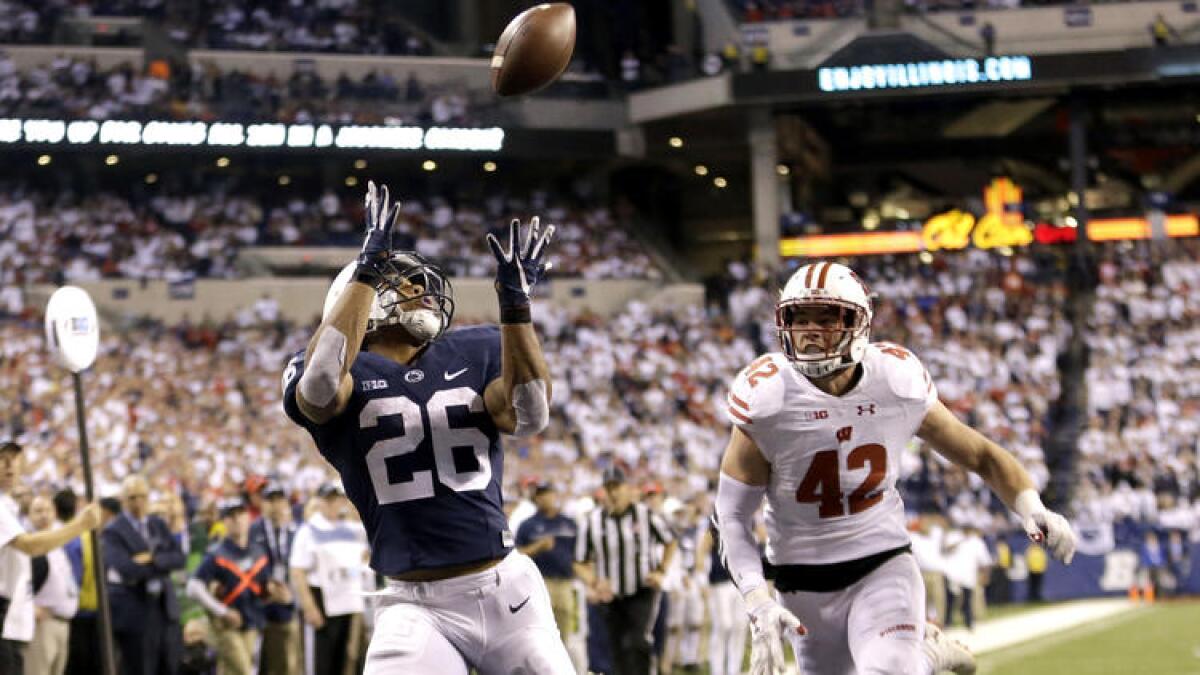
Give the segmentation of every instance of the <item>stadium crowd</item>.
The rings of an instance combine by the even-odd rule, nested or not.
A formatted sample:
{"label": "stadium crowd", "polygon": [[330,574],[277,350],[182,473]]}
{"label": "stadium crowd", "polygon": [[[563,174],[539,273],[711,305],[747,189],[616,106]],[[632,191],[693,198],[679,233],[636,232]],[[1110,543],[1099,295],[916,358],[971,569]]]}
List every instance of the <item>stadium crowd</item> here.
{"label": "stadium crowd", "polygon": [[14,44],[42,44],[55,42],[61,23],[70,19],[108,16],[137,17],[161,23],[175,41],[190,48],[239,50],[427,55],[433,50],[428,42],[389,17],[380,17],[378,3],[355,0],[321,0],[317,2],[285,2],[278,0],[257,0],[253,2],[231,2],[227,0],[205,0],[201,2],[181,2],[177,0],[60,0],[33,3],[26,0],[4,0],[0,5],[0,42]]}
{"label": "stadium crowd", "polygon": [[[538,439],[511,442],[505,477],[515,525],[534,510],[531,500],[549,485],[561,494],[567,516],[578,516],[600,497],[603,470],[619,465],[673,523],[695,553],[728,429],[724,403],[728,383],[758,352],[774,348],[772,275],[735,261],[707,307],[661,313],[634,302],[615,318],[572,314],[548,305],[537,306],[535,317],[556,382],[551,427]],[[302,348],[312,326],[286,326],[269,311],[250,312],[239,322],[162,326],[150,322],[105,334],[100,356],[88,377],[89,425],[99,495],[117,494],[126,475],[137,472],[149,477],[153,508],[180,523],[212,523],[214,509],[228,496],[255,497],[267,480],[281,485],[299,509],[333,476],[302,432],[286,422],[279,406],[279,369],[291,353]],[[1145,538],[1141,563],[1156,585],[1168,590],[1183,572],[1185,542],[1197,541],[1200,506],[1197,411],[1200,407],[1200,302],[1200,245],[1181,241],[1164,244],[1114,244],[1101,247],[1097,299],[1087,340],[1090,346],[1088,429],[1078,445],[1079,488],[1071,511],[1078,527],[1126,528]],[[1018,455],[1042,487],[1050,479],[1042,449],[1045,418],[1061,387],[1057,362],[1071,331],[1062,310],[1066,281],[1054,255],[968,251],[934,258],[930,265],[912,256],[853,261],[876,295],[874,339],[902,343],[923,359],[947,405]],[[1020,599],[998,592],[1014,562],[1004,538],[1016,524],[978,479],[954,468],[914,441],[905,457],[900,486],[914,520],[915,547],[931,587],[945,579],[952,598],[973,587],[980,571],[994,563],[1000,572],[982,576],[994,601]],[[15,317],[0,324],[0,399],[12,402],[3,426],[26,441],[27,480],[11,492],[19,503],[80,482],[69,378],[50,364],[36,326]],[[698,641],[684,638],[700,629],[688,615],[674,614],[666,656],[681,665],[703,661]],[[688,607],[687,593],[709,583],[705,556],[692,554],[675,573],[672,601]],[[1027,551],[1030,594],[1045,568]],[[593,661],[604,662],[603,649],[591,650]],[[954,611],[943,597],[937,612]]]}
{"label": "stadium crowd", "polygon": [[[729,0],[733,13],[746,23],[757,23],[767,21],[783,21],[795,19],[832,19],[859,16],[870,10],[870,5],[857,0]],[[1074,4],[1081,4],[1072,0],[906,0],[905,4],[911,11],[924,12],[951,11],[996,10]],[[1100,0],[1100,2],[1120,2],[1126,0]]]}
{"label": "stadium crowd", "polygon": [[306,123],[413,124],[452,126],[475,126],[481,116],[466,87],[455,85],[425,86],[413,72],[401,75],[388,70],[370,72],[357,81],[344,73],[331,82],[313,72],[298,68],[287,78],[265,77],[237,70],[222,72],[210,63],[196,62],[188,67],[172,68],[160,61],[142,70],[127,62],[104,70],[93,61],[60,55],[49,63],[20,70],[10,56],[0,51],[0,115],[17,118],[175,120]]}
{"label": "stadium crowd", "polygon": [[[230,278],[238,276],[238,252],[255,245],[357,245],[362,237],[355,223],[362,201],[327,191],[314,199],[298,191],[262,199],[215,190],[198,194],[159,194],[134,200],[110,193],[95,193],[83,198],[14,189],[0,196],[0,279],[6,285],[113,278],[184,280],[197,277]],[[488,224],[504,225],[503,213],[539,212],[558,226],[559,252],[556,269],[563,275],[590,278],[661,278],[661,270],[627,232],[626,225],[612,210],[593,204],[572,205],[552,200],[541,191],[525,196],[492,195],[479,200],[453,201],[441,198],[405,200],[396,241],[442,261],[455,276],[486,276],[489,272],[483,235]]]}

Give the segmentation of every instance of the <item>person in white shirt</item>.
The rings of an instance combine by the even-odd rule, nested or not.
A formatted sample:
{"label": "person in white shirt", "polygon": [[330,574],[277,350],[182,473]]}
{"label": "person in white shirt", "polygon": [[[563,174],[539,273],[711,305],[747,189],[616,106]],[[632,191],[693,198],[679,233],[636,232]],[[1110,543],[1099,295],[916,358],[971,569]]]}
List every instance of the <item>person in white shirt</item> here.
{"label": "person in white shirt", "polygon": [[[79,593],[69,559],[63,549],[58,548],[34,560],[32,565],[36,624],[34,637],[27,650],[27,672],[49,675],[61,675],[65,670],[68,653],[70,622],[78,609]],[[30,523],[36,531],[47,531],[55,525],[55,510],[50,498],[40,495],[33,499],[29,512]]]}
{"label": "person in white shirt", "polygon": [[348,504],[341,486],[328,482],[317,490],[316,510],[297,531],[289,559],[291,581],[303,615],[306,671],[315,675],[333,675],[342,673],[344,664],[358,662],[363,642],[363,579],[369,554],[365,531],[360,525],[345,517]]}
{"label": "person in white shirt", "polygon": [[945,625],[950,626],[957,606],[963,611],[965,625],[969,630],[973,630],[975,596],[979,578],[985,569],[991,566],[993,562],[990,553],[977,528],[968,524],[961,532],[953,531],[946,538],[944,565],[951,598],[947,605]]}
{"label": "person in white shirt", "polygon": [[943,544],[945,533],[943,528],[944,518],[936,514],[923,514],[920,518],[919,529],[911,533],[913,555],[921,572],[925,587],[926,609],[927,619],[941,622],[946,612],[945,583],[944,578],[945,558],[943,554]]}
{"label": "person in white shirt", "polygon": [[14,441],[0,442],[0,673],[20,673],[24,671],[23,650],[34,637],[35,615],[32,587],[31,556],[40,556],[59,548],[82,533],[96,528],[100,523],[100,510],[96,504],[89,504],[64,527],[33,533],[26,532],[18,519],[17,506],[8,494],[16,485],[21,468],[22,446]]}

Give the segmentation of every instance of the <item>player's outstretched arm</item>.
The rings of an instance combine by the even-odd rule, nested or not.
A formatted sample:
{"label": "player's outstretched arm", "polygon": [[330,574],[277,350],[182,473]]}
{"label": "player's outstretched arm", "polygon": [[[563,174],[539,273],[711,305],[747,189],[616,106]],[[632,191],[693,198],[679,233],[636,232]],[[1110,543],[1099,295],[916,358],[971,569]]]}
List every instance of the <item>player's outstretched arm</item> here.
{"label": "player's outstretched arm", "polygon": [[501,376],[489,383],[485,391],[485,405],[499,430],[525,438],[540,433],[549,424],[549,403],[551,399],[551,376],[532,322],[530,291],[550,266],[545,260],[546,249],[556,229],[552,224],[541,230],[538,217],[533,217],[527,227],[522,227],[518,220],[511,221],[506,249],[492,233],[487,236],[489,246],[497,260],[496,288],[500,307],[501,333]]}
{"label": "player's outstretched arm", "polygon": [[1031,539],[1040,543],[1044,541],[1054,556],[1066,563],[1070,562],[1074,554],[1076,542],[1071,526],[1064,517],[1047,509],[1042,503],[1032,478],[1013,455],[958,419],[939,401],[932,404],[916,434],[952,462],[978,474],[1001,499],[1020,517],[1023,527]]}
{"label": "player's outstretched arm", "polygon": [[373,301],[382,278],[379,265],[386,261],[391,252],[392,229],[399,211],[399,203],[390,204],[388,188],[384,186],[378,190],[372,180],[368,185],[365,201],[366,235],[353,280],[347,286],[308,344],[305,356],[305,369],[296,389],[296,403],[301,412],[314,423],[323,423],[345,410],[353,389],[353,382],[349,372],[355,356],[361,347]]}
{"label": "player's outstretched arm", "polygon": [[717,526],[720,532],[722,557],[734,583],[742,594],[751,622],[752,633],[750,670],[753,675],[771,675],[784,666],[783,643],[785,638],[794,643],[807,632],[800,620],[777,601],[766,585],[761,559],[753,533],[753,516],[761,504],[770,478],[770,465],[750,436],[735,425],[722,462],[716,504]]}

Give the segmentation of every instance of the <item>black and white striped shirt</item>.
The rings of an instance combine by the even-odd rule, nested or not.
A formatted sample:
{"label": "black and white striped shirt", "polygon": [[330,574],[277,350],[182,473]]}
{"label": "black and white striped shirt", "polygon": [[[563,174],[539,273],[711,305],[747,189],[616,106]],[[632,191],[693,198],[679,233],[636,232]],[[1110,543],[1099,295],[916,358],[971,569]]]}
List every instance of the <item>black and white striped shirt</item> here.
{"label": "black and white striped shirt", "polygon": [[609,581],[616,597],[628,597],[646,586],[646,577],[660,566],[662,548],[674,540],[674,535],[663,519],[643,504],[635,504],[619,515],[609,513],[602,507],[595,508],[582,519],[576,543],[576,561],[581,562],[593,562],[596,575]]}

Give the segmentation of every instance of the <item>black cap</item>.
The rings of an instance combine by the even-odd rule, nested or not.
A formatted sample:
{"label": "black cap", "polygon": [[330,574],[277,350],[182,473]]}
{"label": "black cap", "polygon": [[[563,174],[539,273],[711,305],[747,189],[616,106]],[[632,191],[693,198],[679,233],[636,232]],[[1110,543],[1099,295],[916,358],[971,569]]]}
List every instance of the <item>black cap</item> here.
{"label": "black cap", "polygon": [[608,468],[604,471],[602,480],[605,485],[616,483],[625,483],[627,479],[625,472],[619,466],[613,466]]}
{"label": "black cap", "polygon": [[0,452],[15,452],[19,453],[23,451],[23,446],[16,441],[11,439],[0,442]]}
{"label": "black cap", "polygon": [[339,484],[332,482],[321,484],[317,491],[317,496],[324,498],[336,496],[344,496],[344,492],[342,488]]}
{"label": "black cap", "polygon": [[533,496],[536,497],[543,494],[557,491],[556,487],[549,481],[541,481],[535,484],[533,492]]}
{"label": "black cap", "polygon": [[242,499],[238,498],[222,499],[217,505],[219,514],[221,518],[229,517],[237,512],[246,510],[246,504]]}
{"label": "black cap", "polygon": [[287,497],[287,492],[281,484],[272,480],[263,488],[260,494],[264,499],[267,499],[277,497]]}

